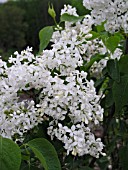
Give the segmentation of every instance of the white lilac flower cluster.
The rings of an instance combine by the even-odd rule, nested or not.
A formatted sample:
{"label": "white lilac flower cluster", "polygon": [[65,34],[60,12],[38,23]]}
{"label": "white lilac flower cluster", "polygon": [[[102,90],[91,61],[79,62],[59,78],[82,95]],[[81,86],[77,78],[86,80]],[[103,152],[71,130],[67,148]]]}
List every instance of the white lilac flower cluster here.
{"label": "white lilac flower cluster", "polygon": [[[43,122],[43,116],[53,119],[49,124],[48,133],[51,137],[56,136],[60,140],[66,145],[67,152],[68,154],[71,150],[74,155],[78,154],[79,155],[90,154],[96,157],[98,157],[101,152],[103,148],[103,144],[100,139],[96,139],[91,131],[88,126],[89,124],[93,125],[97,125],[103,118],[103,110],[99,104],[100,96],[96,94],[93,80],[88,81],[86,72],[75,70],[74,67],[68,71],[66,71],[65,78],[61,78],[65,74],[54,72],[54,77],[51,72],[52,70],[51,64],[52,60],[55,65],[54,61],[56,57],[53,47],[53,51],[44,51],[42,55],[34,57],[29,47],[27,50],[20,53],[22,54],[17,53],[15,58],[11,57],[9,61],[12,65],[11,67],[7,67],[6,63],[2,62],[1,67],[2,71],[0,77],[0,98],[1,96],[0,104],[0,108],[1,112],[0,117],[0,134],[4,137],[11,138],[15,135],[19,135],[22,139],[24,134],[24,133],[41,123]],[[76,128],[73,135],[68,134],[67,138],[75,138],[70,143],[70,147],[68,150],[68,140],[67,142],[58,137],[56,133],[55,136],[53,133],[61,122],[64,122],[67,116],[70,120],[69,124],[76,126]],[[32,98],[20,100],[20,92],[28,92],[33,88],[42,92],[39,95],[39,101],[37,105]],[[82,142],[77,146],[78,142],[75,146],[73,141],[78,139],[81,132],[84,132],[84,136],[82,136]],[[88,151],[81,152],[81,147],[86,145],[88,144]],[[67,68],[72,66],[68,63],[64,63]],[[64,136],[58,128],[58,135]],[[53,132],[51,133],[50,129],[53,129]],[[58,64],[56,64],[56,68],[58,68]],[[45,58],[47,52],[47,58]],[[76,68],[78,67],[76,62]],[[71,127],[71,132],[73,129]],[[77,132],[77,136],[75,136]],[[63,56],[62,59],[63,62]]]}
{"label": "white lilac flower cluster", "polygon": [[105,29],[111,33],[113,33],[120,30],[121,29],[123,29],[125,33],[128,33],[128,1],[126,0],[92,0],[83,0],[83,4],[87,9],[91,10],[91,16],[93,17],[95,25],[99,25],[103,22],[105,22]]}
{"label": "white lilac flower cluster", "polygon": [[[31,53],[31,49],[28,48],[25,52],[24,50],[21,54],[16,53],[16,58],[14,58],[10,57],[9,62],[13,64],[12,65],[11,67],[7,67],[7,64],[1,60],[0,61],[1,65],[0,66],[1,73],[0,71],[0,99],[1,97],[0,104],[0,113],[1,111],[0,118],[0,134],[4,137],[11,138],[15,135],[19,135],[22,139],[24,133],[31,129],[37,125],[42,122],[42,115],[38,112],[34,102],[31,98],[20,101],[20,94],[22,91],[26,91],[32,88],[33,86],[31,82],[35,81],[34,80],[33,71],[34,73],[34,66],[33,64],[29,65],[29,64],[35,56]],[[28,62],[24,62],[24,65],[22,62],[27,58]]]}
{"label": "white lilac flower cluster", "polygon": [[[91,36],[89,32],[92,30],[93,22],[90,15],[86,15],[84,19],[73,24],[70,22],[65,22],[65,26],[64,30],[56,31],[53,33],[52,40],[52,48],[49,50],[44,50],[41,55],[35,56],[32,53],[32,49],[28,48],[20,53],[15,52],[15,57],[10,57],[9,62],[11,66],[7,66],[7,64],[0,59],[0,111],[1,111],[0,118],[0,135],[8,138],[12,138],[16,135],[18,135],[20,139],[24,137],[24,133],[41,123],[45,120],[49,121],[48,133],[53,140],[54,136],[64,143],[64,147],[67,151],[67,154],[72,153],[72,154],[81,156],[85,154],[89,154],[95,157],[99,157],[99,154],[102,154],[103,144],[100,138],[96,139],[91,129],[96,127],[103,119],[103,110],[100,105],[101,96],[96,93],[93,80],[88,80],[88,74],[80,69],[84,62],[90,61],[91,56],[97,53],[105,54],[107,50],[101,40],[94,40],[90,41],[86,40]],[[62,11],[62,15],[65,12],[77,16],[76,9],[66,5]],[[38,95],[38,100],[35,100],[37,94],[32,93],[31,97],[21,98],[21,94],[29,94],[33,89],[39,92]],[[18,140],[17,136],[16,140]]]}
{"label": "white lilac flower cluster", "polygon": [[95,139],[95,138],[94,134],[90,132],[90,128],[85,126],[83,123],[70,126],[72,127],[70,128],[69,128],[66,126],[64,126],[60,123],[59,123],[57,128],[49,127],[48,132],[50,135],[55,136],[61,141],[65,144],[64,147],[67,151],[67,154],[69,154],[69,152],[73,152],[71,153],[76,156],[78,154],[79,156],[83,156],[85,154],[89,154],[97,158],[99,157],[99,153],[103,153],[101,154],[104,155],[106,154],[102,152],[103,148],[103,143],[102,143],[100,138]]}
{"label": "white lilac flower cluster", "polygon": [[[74,51],[74,52],[77,56],[78,52],[82,58],[82,61],[89,62],[92,56],[93,56],[96,54],[103,54],[108,53],[109,55],[110,56],[106,57],[98,62],[95,62],[92,66],[90,70],[90,71],[94,77],[100,76],[104,67],[106,66],[108,60],[111,59],[117,59],[119,60],[122,54],[122,50],[118,48],[117,47],[113,54],[107,49],[101,40],[97,38],[93,40],[90,40],[88,39],[92,37],[92,34],[90,34],[90,31],[92,31],[92,27],[94,23],[92,16],[88,15],[86,15],[83,20],[82,22],[77,22],[75,25],[70,22],[65,22],[65,29],[60,32],[61,31],[58,31],[54,32],[52,40],[54,43],[53,48],[54,46],[56,50],[58,47],[58,50],[62,48],[63,50],[63,44],[67,44],[64,50],[67,54],[72,47],[73,50],[74,46],[78,51]],[[65,5],[61,12],[61,15],[65,13],[68,13],[69,15],[73,15],[77,17],[78,15],[75,6],[74,8],[69,5]],[[76,58],[76,55],[74,59],[72,59],[72,63],[73,65],[73,60],[77,59],[79,61],[80,58]],[[68,50],[67,48],[68,45]]]}

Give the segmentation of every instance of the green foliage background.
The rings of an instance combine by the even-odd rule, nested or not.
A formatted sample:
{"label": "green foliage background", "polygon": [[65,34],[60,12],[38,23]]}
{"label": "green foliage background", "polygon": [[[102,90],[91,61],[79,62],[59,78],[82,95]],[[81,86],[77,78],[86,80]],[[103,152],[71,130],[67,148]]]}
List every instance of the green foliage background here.
{"label": "green foliage background", "polygon": [[46,26],[50,25],[54,25],[54,23],[53,19],[49,16],[48,11],[48,2],[53,3],[54,7],[56,10],[57,17],[57,21],[59,21],[60,15],[60,11],[64,4],[70,3],[72,1],[70,0],[58,0],[60,1],[53,0],[47,1],[49,0],[19,0],[15,1],[10,1],[4,4],[0,4],[0,55],[5,56],[8,58],[13,52],[17,50],[20,51],[23,49],[28,46],[33,47],[35,53],[38,52],[39,48],[39,39],[38,34],[41,29]]}

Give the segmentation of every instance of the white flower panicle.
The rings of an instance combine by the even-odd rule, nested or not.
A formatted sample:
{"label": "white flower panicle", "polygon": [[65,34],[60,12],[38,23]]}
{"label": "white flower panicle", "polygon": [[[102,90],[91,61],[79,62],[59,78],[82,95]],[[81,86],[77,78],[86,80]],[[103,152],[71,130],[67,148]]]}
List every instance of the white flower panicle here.
{"label": "white flower panicle", "polygon": [[93,81],[91,79],[90,83],[86,78],[87,74],[85,72],[81,72],[81,74],[78,70],[76,73],[72,74],[66,78],[66,84],[64,84],[64,80],[63,80],[56,76],[53,80],[54,84],[47,88],[47,86],[41,93],[40,99],[41,98],[43,98],[40,103],[40,107],[43,108],[45,114],[51,116],[56,120],[64,120],[66,116],[70,117],[72,123],[83,122],[86,124],[91,123],[89,122],[94,122],[94,124],[98,124],[103,118],[103,110],[99,104],[100,96],[97,95],[95,90]]}
{"label": "white flower panicle", "polygon": [[126,0],[92,0],[83,0],[83,4],[87,9],[91,10],[91,15],[94,20],[94,22],[96,25],[100,25],[103,22],[105,22],[105,29],[111,33],[113,33],[120,30],[121,29],[123,29],[125,33],[128,33],[128,1]]}
{"label": "white flower panicle", "polygon": [[[43,121],[41,113],[40,115],[37,110],[34,106],[34,101],[23,101],[18,103],[14,103],[14,105],[9,106],[6,104],[7,105],[3,108],[1,108],[0,125],[0,134],[4,137],[12,139],[11,138],[15,135],[17,135],[20,136],[15,139],[21,141],[22,137],[23,139],[23,134],[29,130],[36,126]],[[27,103],[27,108],[26,106]]]}
{"label": "white flower panicle", "polygon": [[95,137],[93,133],[92,134],[89,128],[84,126],[84,124],[80,124],[72,125],[71,128],[64,126],[60,123],[59,122],[58,127],[54,128],[51,125],[48,129],[48,134],[51,135],[52,139],[54,136],[56,137],[61,141],[64,143],[64,147],[67,151],[67,153],[68,155],[71,151],[72,153],[72,155],[76,156],[78,153],[78,156],[82,156],[86,154],[90,154],[90,155],[95,157],[98,158],[100,153],[104,155],[104,153],[102,153],[102,150],[104,146],[100,138],[95,139]]}
{"label": "white flower panicle", "polygon": [[[0,98],[1,96],[0,104],[0,108],[1,112],[0,117],[0,134],[4,137],[13,138],[18,135],[15,140],[22,140],[24,136],[24,133],[36,126],[44,121],[43,116],[51,117],[56,124],[59,124],[59,122],[64,121],[69,116],[72,125],[76,126],[79,122],[83,127],[87,128],[90,123],[95,125],[102,121],[103,117],[103,110],[99,104],[100,96],[96,94],[93,80],[88,81],[86,72],[76,70],[78,67],[76,59],[75,67],[72,68],[72,66],[65,62],[66,67],[65,78],[60,78],[65,75],[60,73],[55,73],[55,76],[52,76],[50,71],[55,67],[57,68],[60,66],[56,63],[55,65],[53,56],[51,55],[53,52],[44,51],[41,56],[33,57],[31,49],[27,48],[27,50],[20,53],[15,53],[16,57],[15,58],[11,57],[8,61],[13,65],[10,67],[5,66],[4,67],[5,63],[1,64],[1,68],[5,70],[1,73],[0,82]],[[39,102],[37,105],[31,98],[21,99],[20,92],[28,92],[33,88],[41,91],[39,98]],[[90,152],[91,156],[93,151],[84,152],[80,152],[79,148],[75,149],[77,145],[72,146],[70,150],[68,150],[66,142],[58,138],[60,140],[66,145],[65,149],[73,154],[83,155]],[[100,151],[96,149],[97,151],[95,156],[99,155]],[[51,61],[53,61],[54,67],[51,65]],[[48,133],[50,134],[49,128],[52,126],[48,127]],[[63,64],[63,56],[61,61]],[[47,58],[45,58],[47,52]],[[71,68],[69,70],[66,68]],[[51,137],[53,136],[51,133]]]}
{"label": "white flower panicle", "polygon": [[[91,57],[95,54],[105,54],[107,50],[100,39],[92,40],[87,40],[92,36],[90,32],[94,23],[91,16],[87,15],[82,21],[79,21],[74,24],[71,22],[65,22],[65,26],[64,30],[56,31],[54,32],[51,40],[53,44],[51,50],[44,50],[41,55],[35,56],[32,53],[32,49],[28,48],[20,53],[16,52],[14,58],[12,55],[9,59],[11,66],[9,67],[0,59],[0,112],[1,110],[0,119],[0,134],[1,136],[17,140],[23,140],[25,133],[44,121],[45,119],[50,120],[48,129],[48,133],[53,140],[54,136],[64,143],[64,147],[67,151],[67,154],[72,153],[72,154],[81,156],[85,154],[89,154],[97,158],[101,153],[102,155],[103,144],[100,139],[96,139],[91,128],[97,126],[103,119],[103,110],[100,104],[101,95],[97,95],[93,80],[88,80],[88,74],[80,69],[84,62],[89,62]],[[65,5],[65,6],[61,13],[62,14],[66,13],[77,16],[76,9]],[[116,53],[110,57],[120,58],[120,53],[118,49]],[[96,62],[92,68],[92,72],[99,67],[101,67]],[[35,94],[32,90],[36,90],[38,95],[38,103],[35,99]],[[107,59],[102,61],[104,67]],[[23,99],[22,94],[27,96]]]}
{"label": "white flower panicle", "polygon": [[[99,62],[95,62],[91,69],[93,76],[98,76],[101,74],[102,70],[106,65],[107,61],[110,59],[118,58],[119,59],[122,54],[121,50],[117,48],[114,53],[115,54],[111,54],[110,52],[105,46],[101,40],[97,38],[93,40],[87,40],[93,36],[90,33],[91,30],[94,23],[93,19],[90,15],[86,15],[82,21],[81,22],[77,22],[73,25],[72,22],[65,22],[65,29],[60,32],[61,31],[55,31],[53,34],[52,39],[51,41],[55,44],[51,45],[54,47],[51,51],[47,51],[51,53],[52,53],[54,59],[55,65],[58,64],[61,72],[62,73],[66,74],[65,70],[66,71],[75,68],[77,63],[77,67],[82,65],[84,61],[88,63],[93,55],[97,54],[104,54],[108,52],[110,54],[109,58],[107,57],[103,59]],[[79,16],[76,12],[76,9],[68,5],[68,6],[65,5],[63,10],[62,11],[62,15],[65,12],[71,15],[74,14],[75,16]],[[71,13],[72,9],[71,11],[72,8],[74,12],[75,10],[75,13]],[[62,55],[65,54],[66,53],[67,58]],[[65,68],[66,66],[67,70]],[[71,66],[70,68],[68,67]]]}

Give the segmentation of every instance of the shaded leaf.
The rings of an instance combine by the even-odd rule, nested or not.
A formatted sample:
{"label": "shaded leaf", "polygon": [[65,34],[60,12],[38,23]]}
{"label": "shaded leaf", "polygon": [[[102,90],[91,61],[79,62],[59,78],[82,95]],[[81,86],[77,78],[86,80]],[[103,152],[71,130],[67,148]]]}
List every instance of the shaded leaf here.
{"label": "shaded leaf", "polygon": [[[113,136],[112,140],[108,143],[107,148],[108,154],[111,154],[114,150],[115,149],[118,138],[118,136]],[[111,129],[109,129],[109,132],[111,132]],[[111,128],[111,127],[110,126],[110,128]]]}
{"label": "shaded leaf", "polygon": [[21,170],[42,170],[40,168],[33,166],[29,165],[31,166],[28,165],[23,167],[22,166]]}
{"label": "shaded leaf", "polygon": [[28,146],[30,147],[37,157],[41,162],[42,166],[46,169],[44,170],[61,170],[61,166],[56,152],[55,149],[51,143],[47,140],[43,138],[39,138],[32,140],[29,142],[28,141]]}
{"label": "shaded leaf", "polygon": [[114,82],[113,89],[112,87],[114,101],[115,103],[115,109],[116,113],[119,113],[124,106],[127,105],[128,105],[128,76],[121,76],[120,83]]}
{"label": "shaded leaf", "polygon": [[105,77],[102,77],[96,80],[94,86],[95,84],[96,89],[99,85],[100,87],[105,80]]}
{"label": "shaded leaf", "polygon": [[122,170],[123,169],[124,170],[128,170],[128,146],[123,146],[125,147],[120,148],[119,153],[119,158]]}
{"label": "shaded leaf", "polygon": [[0,137],[0,170],[19,170],[21,162],[21,154],[20,149],[17,144],[15,144],[12,140],[5,138]]}
{"label": "shaded leaf", "polygon": [[118,61],[116,60],[108,60],[107,65],[107,70],[110,77],[114,80],[118,82],[120,81],[120,75]]}
{"label": "shaded leaf", "polygon": [[112,91],[112,90],[111,88],[107,94],[106,93],[105,102],[105,106],[108,108],[114,104],[113,96]]}
{"label": "shaded leaf", "polygon": [[93,170],[93,169],[87,166],[83,168],[85,169],[83,170]]}
{"label": "shaded leaf", "polygon": [[107,157],[101,157],[101,158],[97,160],[97,162],[101,170],[107,170],[109,163],[109,162]]}
{"label": "shaded leaf", "polygon": [[119,68],[121,73],[128,74],[128,55],[124,55],[124,57],[123,55],[119,61]]}

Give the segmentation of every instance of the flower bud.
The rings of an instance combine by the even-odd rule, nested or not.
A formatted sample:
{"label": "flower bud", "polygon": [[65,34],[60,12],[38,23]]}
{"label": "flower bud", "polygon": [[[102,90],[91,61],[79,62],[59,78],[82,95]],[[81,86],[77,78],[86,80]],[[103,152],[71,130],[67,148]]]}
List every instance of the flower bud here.
{"label": "flower bud", "polygon": [[50,16],[51,16],[54,20],[56,16],[56,13],[54,9],[53,4],[50,5],[50,2],[49,5],[48,12]]}

